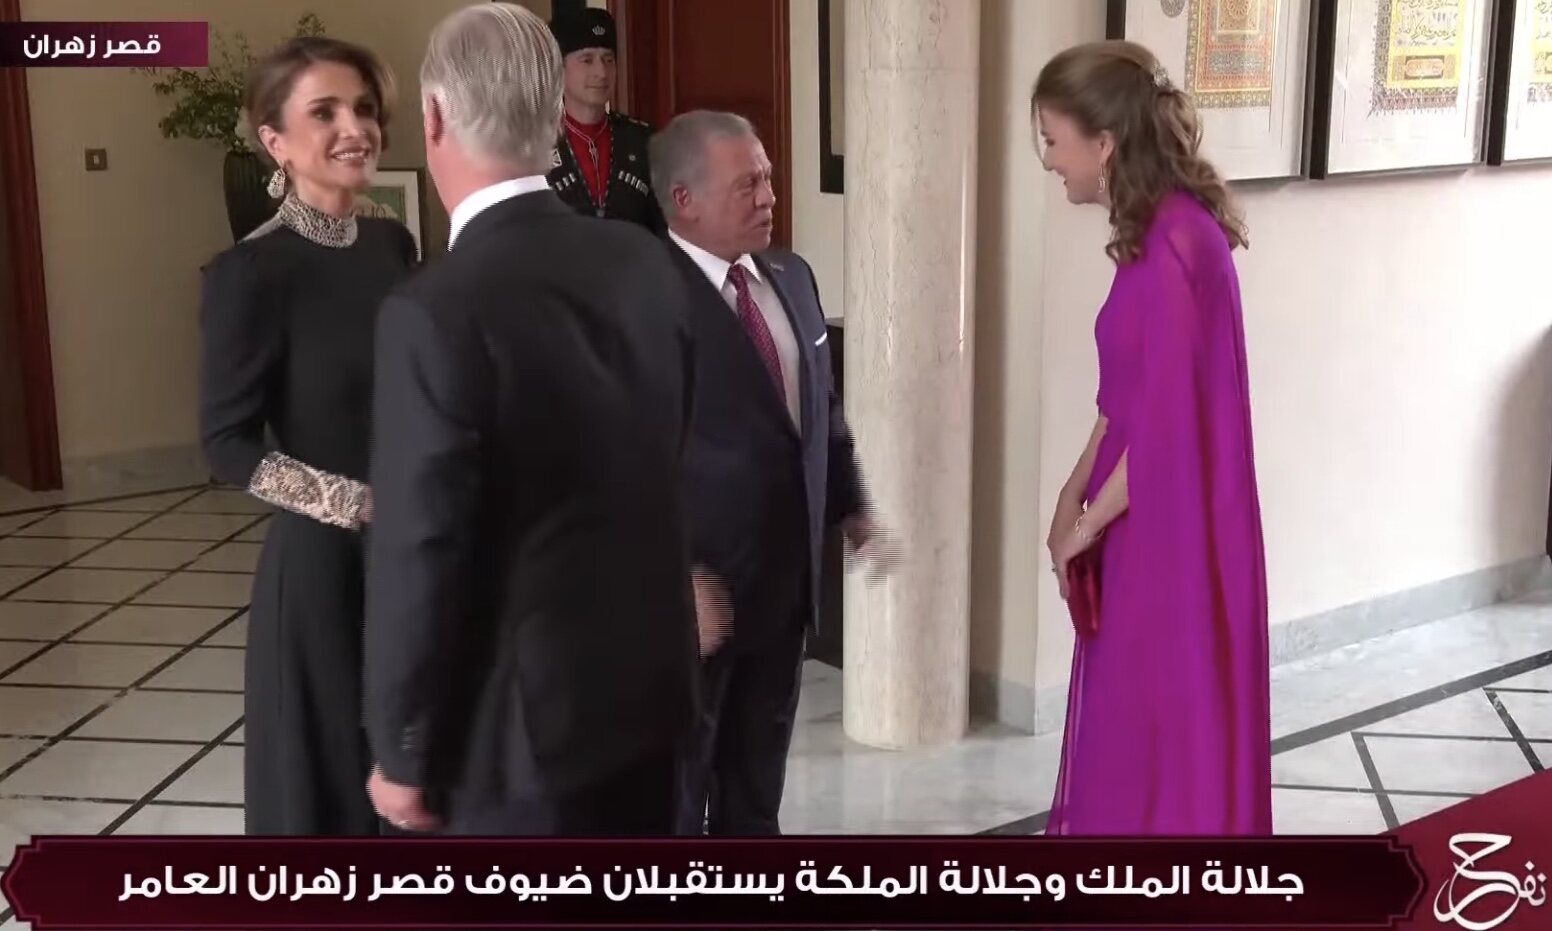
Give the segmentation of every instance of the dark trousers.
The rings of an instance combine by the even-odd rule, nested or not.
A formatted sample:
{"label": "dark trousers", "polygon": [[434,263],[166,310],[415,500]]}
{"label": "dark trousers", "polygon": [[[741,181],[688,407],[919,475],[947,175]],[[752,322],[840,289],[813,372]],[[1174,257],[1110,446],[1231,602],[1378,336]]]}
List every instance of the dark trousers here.
{"label": "dark trousers", "polygon": [[445,835],[522,836],[674,836],[678,762],[676,753],[669,751],[621,770],[618,774],[586,789],[547,798],[517,799],[460,799],[456,794],[448,799]]}
{"label": "dark trousers", "polygon": [[681,767],[678,830],[681,835],[768,836],[780,835],[779,818],[788,755],[799,696],[807,626],[795,619],[788,629],[780,630],[749,647],[741,649],[736,637],[702,665],[702,715],[684,755]]}

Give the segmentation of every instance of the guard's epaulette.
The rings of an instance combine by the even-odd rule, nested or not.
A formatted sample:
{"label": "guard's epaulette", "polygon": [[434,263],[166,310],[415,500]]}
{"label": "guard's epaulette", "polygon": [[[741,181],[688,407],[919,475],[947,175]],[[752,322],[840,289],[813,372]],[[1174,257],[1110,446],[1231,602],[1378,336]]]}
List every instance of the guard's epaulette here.
{"label": "guard's epaulette", "polygon": [[621,122],[627,123],[639,129],[646,131],[651,131],[651,126],[646,121],[640,120],[628,115],[616,113],[616,115]]}

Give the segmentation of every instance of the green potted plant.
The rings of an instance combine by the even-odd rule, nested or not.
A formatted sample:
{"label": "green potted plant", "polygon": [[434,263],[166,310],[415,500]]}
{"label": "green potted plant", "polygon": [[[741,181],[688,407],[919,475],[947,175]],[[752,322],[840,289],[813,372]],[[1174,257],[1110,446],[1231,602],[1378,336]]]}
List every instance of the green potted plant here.
{"label": "green potted plant", "polygon": [[[158,124],[164,138],[207,140],[220,145],[224,152],[223,184],[228,218],[234,240],[239,240],[272,216],[279,203],[270,197],[265,188],[268,177],[265,164],[252,148],[241,124],[242,97],[247,73],[256,60],[243,33],[235,33],[230,44],[216,32],[213,37],[210,65],[204,69],[136,69],[157,77],[152,86],[158,96],[175,98],[175,103]],[[323,36],[324,26],[317,15],[308,12],[297,21],[294,36]]]}

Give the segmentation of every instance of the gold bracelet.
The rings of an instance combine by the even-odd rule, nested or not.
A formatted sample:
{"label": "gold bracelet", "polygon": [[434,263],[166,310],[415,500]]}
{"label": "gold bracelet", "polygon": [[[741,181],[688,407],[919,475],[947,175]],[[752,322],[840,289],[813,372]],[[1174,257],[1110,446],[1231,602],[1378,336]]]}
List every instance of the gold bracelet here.
{"label": "gold bracelet", "polygon": [[1103,534],[1103,530],[1096,534],[1090,534],[1086,532],[1083,525],[1086,513],[1079,516],[1075,521],[1073,530],[1088,543],[1092,543],[1098,540]]}

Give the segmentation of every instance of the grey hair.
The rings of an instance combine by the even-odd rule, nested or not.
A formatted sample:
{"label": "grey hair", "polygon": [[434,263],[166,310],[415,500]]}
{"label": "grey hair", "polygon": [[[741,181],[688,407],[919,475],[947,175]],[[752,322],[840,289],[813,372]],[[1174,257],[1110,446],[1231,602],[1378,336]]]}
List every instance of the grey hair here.
{"label": "grey hair", "polygon": [[685,112],[673,118],[651,140],[649,150],[652,188],[665,215],[674,215],[673,188],[677,185],[695,187],[704,179],[705,145],[710,138],[734,138],[757,137],[757,133],[750,121],[735,113],[705,110]]}
{"label": "grey hair", "polygon": [[557,140],[562,113],[563,63],[559,48],[546,22],[528,10],[512,3],[482,2],[460,9],[444,19],[432,33],[420,73],[421,93],[436,100],[454,137],[470,149],[507,166],[535,173],[547,170]]}

